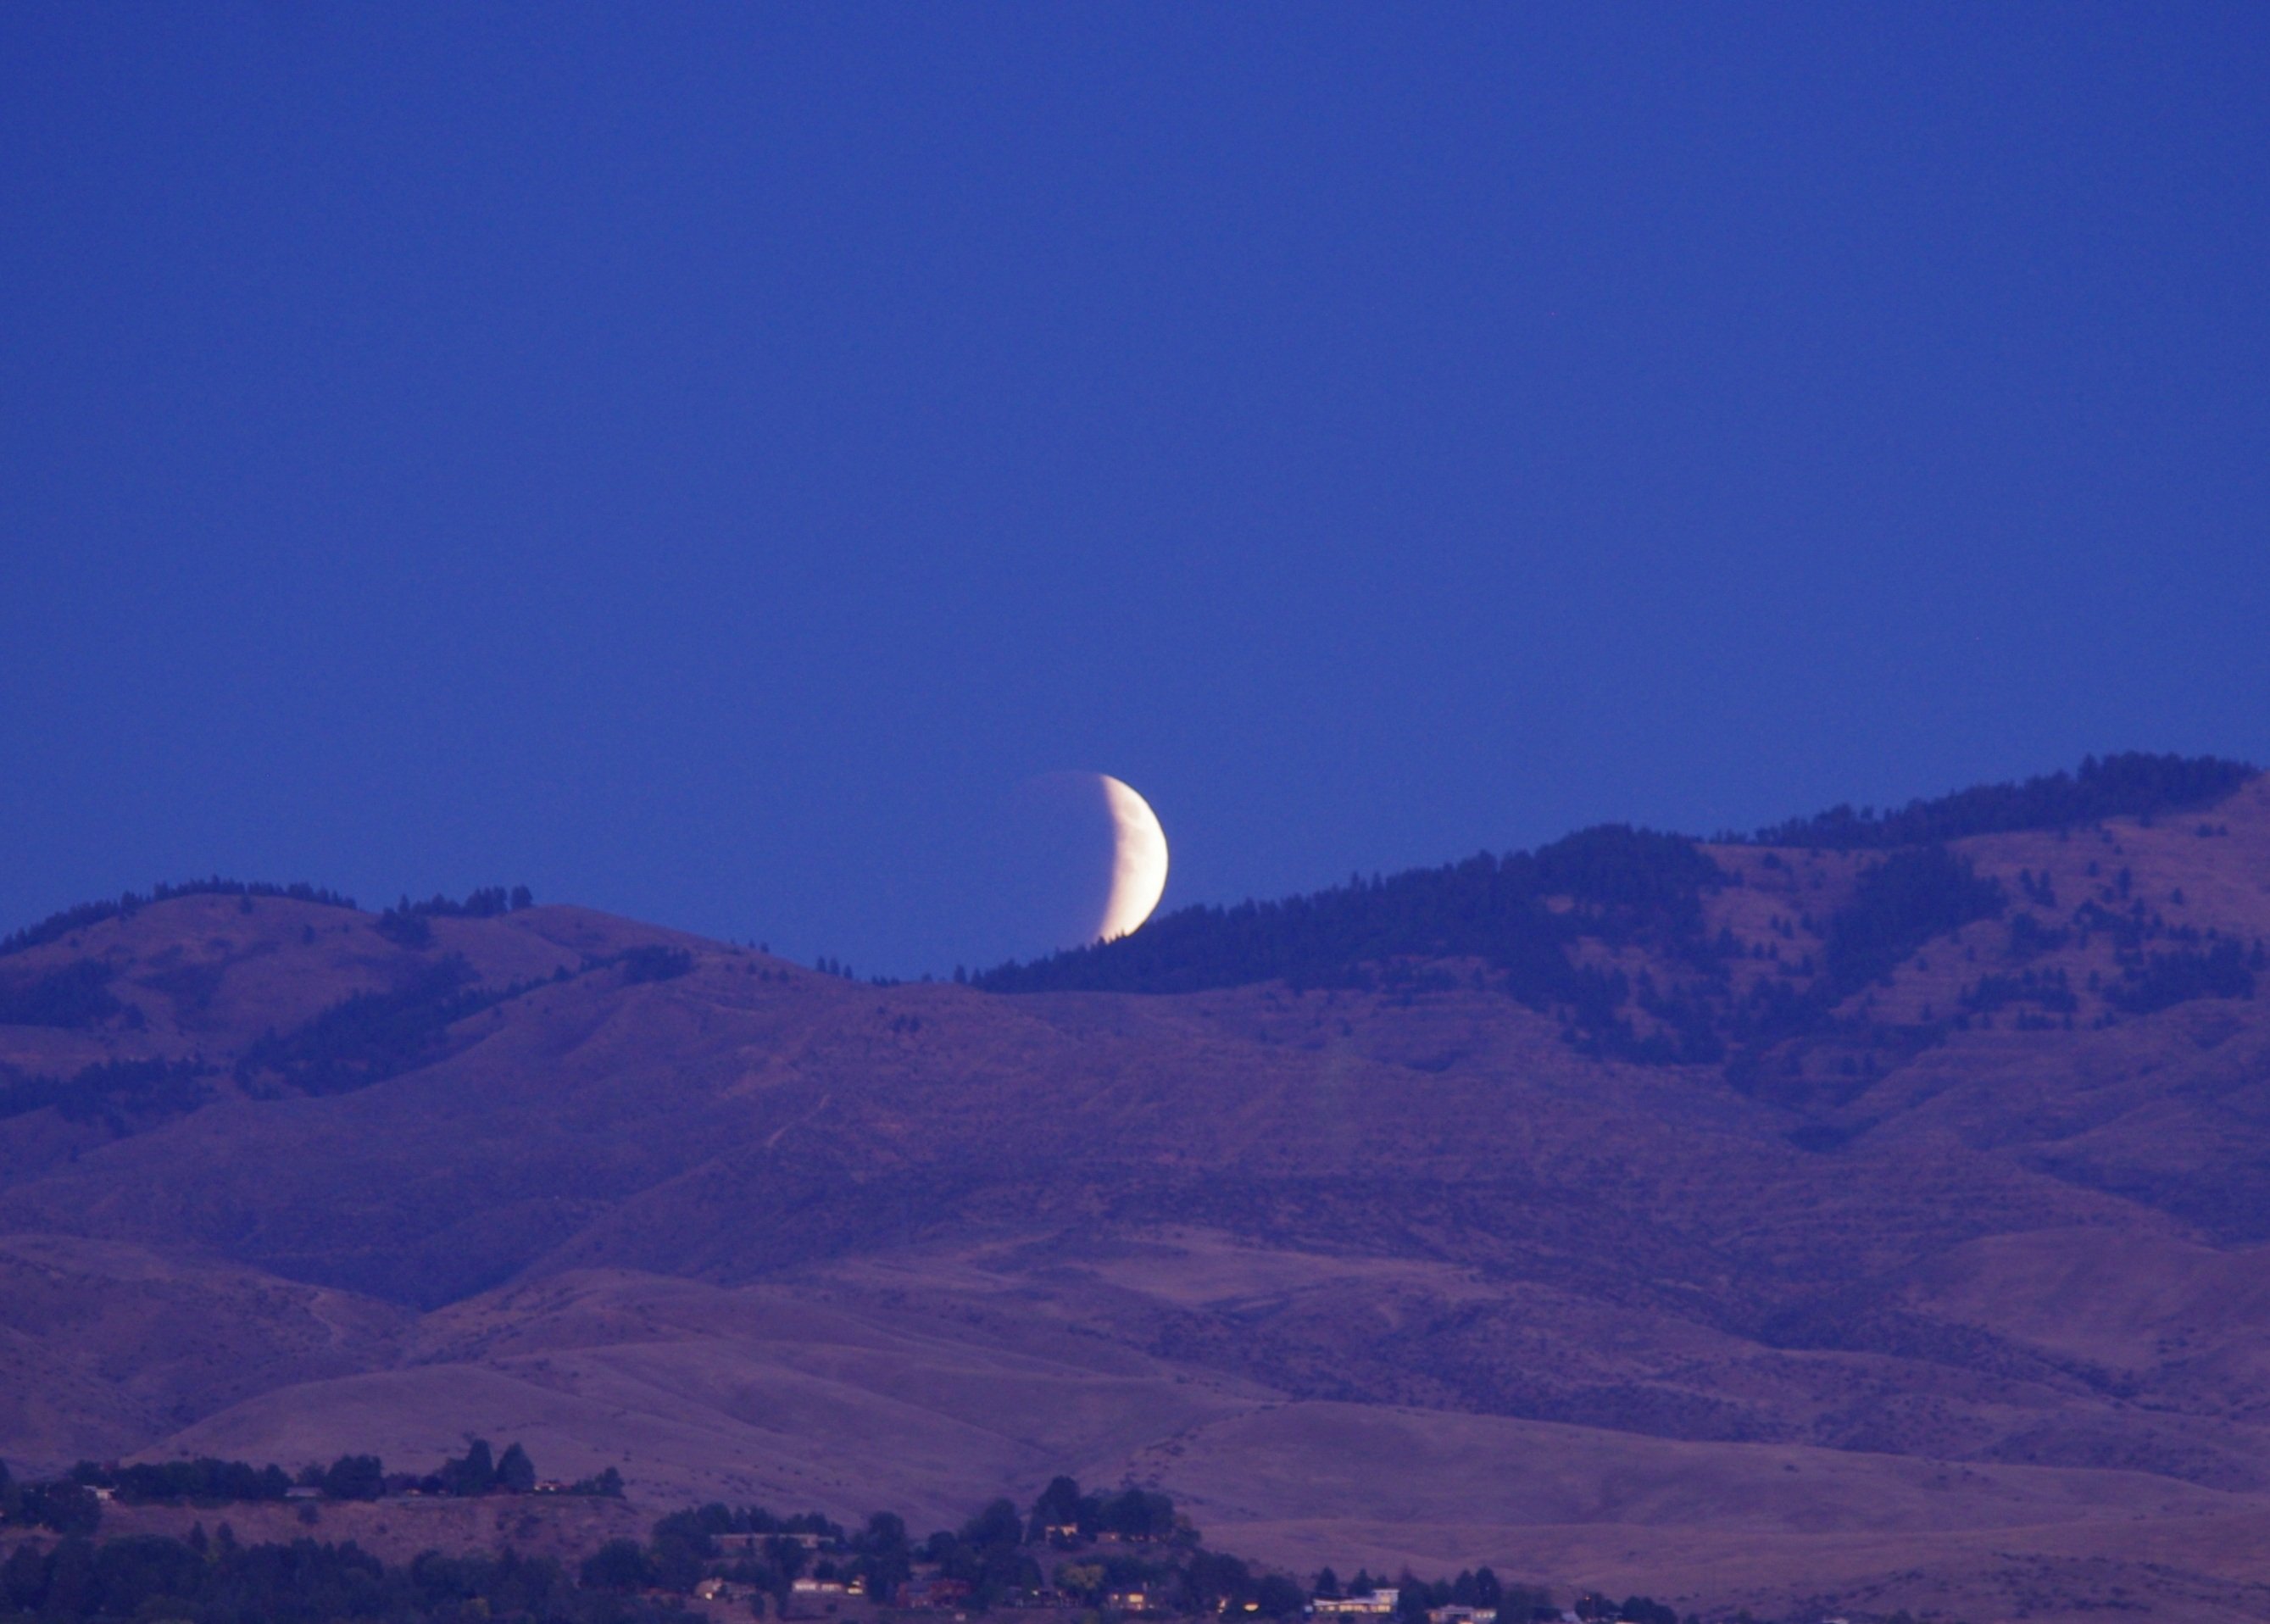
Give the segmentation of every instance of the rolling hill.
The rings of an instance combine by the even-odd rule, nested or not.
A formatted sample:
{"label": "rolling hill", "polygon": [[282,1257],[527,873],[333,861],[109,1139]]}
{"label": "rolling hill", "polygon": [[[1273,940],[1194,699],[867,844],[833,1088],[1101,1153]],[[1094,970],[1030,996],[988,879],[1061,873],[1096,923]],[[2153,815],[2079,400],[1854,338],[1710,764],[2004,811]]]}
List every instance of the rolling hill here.
{"label": "rolling hill", "polygon": [[1161,1485],[1190,1502],[1216,1543],[1295,1565],[1493,1564],[1542,1580],[1764,1609],[1932,1607],[1976,1618],[2120,1605],[2168,1619],[2270,1616],[2270,1014],[2255,993],[2270,922],[2270,782],[2230,765],[2123,759],[1881,817],[1846,812],[1710,843],[1619,830],[1265,907],[1173,915],[1119,945],[955,984],[870,985],[592,911],[503,897],[368,914],[323,893],[212,886],[76,911],[10,939],[0,975],[0,1457],[35,1470],[91,1457],[211,1452],[293,1463],[355,1449],[430,1465],[472,1432],[525,1439],[548,1473],[617,1466],[657,1504],[696,1494],[946,1518],[1057,1472]]}

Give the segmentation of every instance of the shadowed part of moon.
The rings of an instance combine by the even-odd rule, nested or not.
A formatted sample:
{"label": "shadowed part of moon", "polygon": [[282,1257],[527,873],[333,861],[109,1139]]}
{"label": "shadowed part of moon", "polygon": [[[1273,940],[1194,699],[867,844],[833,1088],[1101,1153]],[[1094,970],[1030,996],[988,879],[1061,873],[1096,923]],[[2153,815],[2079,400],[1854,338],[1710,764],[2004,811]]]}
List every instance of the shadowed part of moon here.
{"label": "shadowed part of moon", "polygon": [[1113,872],[1110,890],[1095,939],[1108,942],[1132,932],[1148,918],[1161,900],[1168,875],[1168,854],[1163,829],[1154,812],[1142,797],[1124,782],[1109,775],[1099,775],[1114,827]]}
{"label": "shadowed part of moon", "polygon": [[1026,779],[999,798],[979,854],[985,896],[986,963],[1035,957],[1094,944],[1134,931],[1159,904],[1167,876],[1167,844],[1157,819],[1141,796],[1123,782],[1091,770],[1058,770]]}

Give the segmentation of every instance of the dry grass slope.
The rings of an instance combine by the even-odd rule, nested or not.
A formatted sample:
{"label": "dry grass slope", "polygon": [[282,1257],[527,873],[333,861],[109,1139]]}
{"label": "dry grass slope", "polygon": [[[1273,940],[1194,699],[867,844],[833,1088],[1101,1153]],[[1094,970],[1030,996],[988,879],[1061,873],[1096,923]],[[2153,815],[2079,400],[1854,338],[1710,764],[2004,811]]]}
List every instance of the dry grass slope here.
{"label": "dry grass slope", "polygon": [[[0,1062],[38,1073],[145,1057],[202,1062],[211,1100],[187,1113],[0,1119],[0,1455],[36,1468],[85,1455],[207,1451],[295,1463],[355,1449],[430,1465],[471,1434],[526,1439],[547,1473],[619,1466],[649,1503],[701,1494],[943,1520],[1058,1471],[1168,1487],[1227,1544],[1287,1562],[1498,1566],[1551,1580],[1779,1607],[1931,1605],[1977,1617],[2130,1605],[2160,1618],[2266,1617],[2265,1378],[2270,1376],[2270,1011],[2260,999],[2205,997],[2141,1015],[2119,1006],[2115,934],[2080,927],[2089,905],[2245,942],[2270,932],[2270,788],[2257,781],[2200,818],[1962,842],[2014,907],[1925,944],[1843,1010],[1845,1024],[1789,1039],[1746,1090],[1716,1070],[1591,1059],[1458,964],[1424,990],[995,997],[951,986],[863,987],[735,949],[569,908],[434,922],[431,945],[406,948],[354,912],[278,899],[182,898],[87,927],[0,963],[15,978],[96,962],[122,1012],[79,1028],[0,1027]],[[358,994],[391,996],[461,954],[466,1010],[362,1087],[308,1095],[239,1060]],[[1866,857],[1719,848],[1742,881],[1708,896],[1752,975],[1808,950]],[[2072,1009],[1977,997],[1984,978],[2023,975],[2072,991]],[[1964,1005],[1974,1019],[1925,1045],[1876,1040]],[[643,978],[624,953],[682,949],[686,974]]]}

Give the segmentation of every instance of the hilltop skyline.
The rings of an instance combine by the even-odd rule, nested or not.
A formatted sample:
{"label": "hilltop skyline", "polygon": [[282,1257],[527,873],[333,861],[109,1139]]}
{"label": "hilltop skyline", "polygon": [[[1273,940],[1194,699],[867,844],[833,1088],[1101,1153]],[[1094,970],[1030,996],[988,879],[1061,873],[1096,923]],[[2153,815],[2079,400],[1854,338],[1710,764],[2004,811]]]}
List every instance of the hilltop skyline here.
{"label": "hilltop skyline", "polygon": [[[409,915],[360,912],[330,896],[196,893],[68,921],[0,957],[0,1459],[29,1479],[88,1460],[384,1461],[391,1472],[437,1472],[473,1437],[515,1441],[568,1483],[615,1470],[646,1515],[701,1498],[942,1521],[1058,1473],[1169,1492],[1223,1549],[1289,1569],[1492,1567],[1557,1589],[1604,1584],[1807,1624],[1840,1592],[1856,1616],[2093,1616],[2115,1605],[2180,1624],[2263,1616],[2270,1507],[2261,1351],[2270,1319],[2270,781],[2214,763],[2177,762],[1938,808],[1940,842],[1879,846],[1836,819],[1725,847],[1599,830],[1505,863],[1473,862],[1314,908],[1290,966],[1257,954],[1183,990],[859,985],[749,950],[507,890]],[[597,1543],[582,1511],[434,1521],[391,1500],[330,1520],[394,1544]],[[1127,937],[1092,962],[1218,970],[1235,931]]]}

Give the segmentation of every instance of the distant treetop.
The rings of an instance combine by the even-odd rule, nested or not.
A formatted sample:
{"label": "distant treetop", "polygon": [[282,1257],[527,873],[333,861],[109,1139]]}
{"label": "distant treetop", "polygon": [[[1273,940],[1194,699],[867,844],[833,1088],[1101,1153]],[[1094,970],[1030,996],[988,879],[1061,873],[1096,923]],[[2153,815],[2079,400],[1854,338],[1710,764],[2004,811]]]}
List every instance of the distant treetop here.
{"label": "distant treetop", "polygon": [[[174,884],[158,883],[146,894],[133,892],[69,908],[0,938],[0,958],[60,939],[77,931],[115,918],[130,917],[145,907],[180,898],[204,895],[280,899],[355,910],[354,898],[300,881],[282,885],[214,877]],[[439,894],[421,903],[406,898],[381,916],[378,928],[389,937],[428,935],[422,922],[433,917],[490,917],[533,906],[533,895],[525,885],[508,889],[501,886],[474,890],[461,902]]]}
{"label": "distant treetop", "polygon": [[2259,772],[2251,764],[2217,758],[2128,753],[2084,760],[2077,772],[2059,772],[2013,782],[1978,786],[1883,812],[1846,805],[1761,829],[1751,836],[1721,836],[1724,842],[1836,849],[1880,849],[1923,844],[1974,835],[2076,826],[2114,817],[2138,817],[2195,809],[2222,799]]}
{"label": "distant treetop", "polygon": [[114,918],[129,917],[150,904],[195,895],[278,898],[352,909],[357,906],[352,899],[330,890],[300,882],[285,885],[234,880],[215,877],[174,884],[157,883],[147,894],[129,891],[114,900],[97,901],[64,909],[0,939],[0,957],[20,952],[61,938],[78,930]]}

